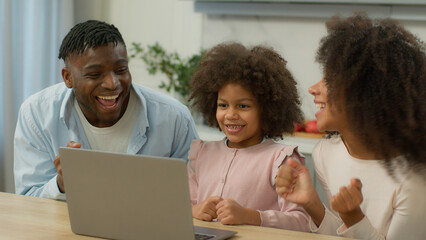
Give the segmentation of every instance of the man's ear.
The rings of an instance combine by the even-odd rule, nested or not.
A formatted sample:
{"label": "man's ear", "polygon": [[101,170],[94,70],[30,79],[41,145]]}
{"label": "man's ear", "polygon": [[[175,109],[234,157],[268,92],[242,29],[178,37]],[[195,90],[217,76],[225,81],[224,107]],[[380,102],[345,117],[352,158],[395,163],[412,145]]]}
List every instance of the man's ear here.
{"label": "man's ear", "polygon": [[71,71],[66,67],[63,67],[61,73],[66,86],[69,88],[72,88],[73,84],[71,83],[73,83]]}

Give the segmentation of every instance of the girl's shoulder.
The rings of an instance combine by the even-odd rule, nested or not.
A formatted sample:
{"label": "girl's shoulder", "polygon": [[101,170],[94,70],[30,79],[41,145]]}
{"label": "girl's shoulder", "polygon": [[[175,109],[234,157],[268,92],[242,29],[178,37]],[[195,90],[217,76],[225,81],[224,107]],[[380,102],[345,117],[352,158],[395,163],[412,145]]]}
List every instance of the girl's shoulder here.
{"label": "girl's shoulder", "polygon": [[204,166],[205,169],[207,167],[211,164],[216,164],[216,159],[222,159],[223,154],[227,151],[226,146],[224,140],[218,141],[205,141],[198,139],[193,141],[189,153],[189,159],[188,163],[193,171],[198,172],[200,167]]}
{"label": "girl's shoulder", "polygon": [[305,156],[301,153],[299,152],[298,147],[299,146],[292,145],[288,145],[280,143],[274,143],[269,146],[269,148],[274,148],[275,154],[272,165],[271,178],[270,180],[271,186],[275,186],[275,180],[278,170],[282,164],[283,165],[290,158],[301,163],[301,164],[305,164]]}
{"label": "girl's shoulder", "polygon": [[288,145],[281,143],[274,142],[274,141],[269,139],[262,143],[263,147],[260,149],[258,149],[258,154],[262,155],[265,158],[269,158],[274,161],[273,165],[275,166],[273,167],[278,167],[284,163],[288,158],[292,158],[297,161],[301,162],[303,165],[305,162],[305,156],[301,153],[299,152],[298,147],[299,146],[293,145]]}
{"label": "girl's shoulder", "polygon": [[224,140],[216,141],[204,141],[200,139],[196,139],[192,142],[189,153],[189,158],[190,160],[194,160],[198,158],[200,154],[207,154],[211,155],[213,152],[213,155],[217,154],[221,152],[221,149],[225,147],[225,143]]}
{"label": "girl's shoulder", "polygon": [[199,150],[205,148],[220,148],[226,145],[224,139],[217,141],[206,141],[199,139],[194,139],[191,145],[191,150],[194,149],[194,150],[197,149]]}
{"label": "girl's shoulder", "polygon": [[300,157],[304,158],[303,154],[300,153],[298,149],[298,146],[294,145],[287,145],[282,143],[278,143],[271,140],[267,140],[264,151],[270,151],[278,153],[282,155],[290,156],[294,156],[295,154]]}

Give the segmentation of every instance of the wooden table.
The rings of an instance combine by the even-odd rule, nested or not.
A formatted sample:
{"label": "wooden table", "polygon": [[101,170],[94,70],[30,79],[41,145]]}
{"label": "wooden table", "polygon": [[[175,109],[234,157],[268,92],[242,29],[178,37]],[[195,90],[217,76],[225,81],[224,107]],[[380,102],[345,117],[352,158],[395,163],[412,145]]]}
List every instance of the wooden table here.
{"label": "wooden table", "polygon": [[[60,239],[100,239],[73,234],[71,230],[66,202],[26,196],[0,192],[0,239]],[[315,234],[261,227],[244,225],[240,226],[227,226],[217,222],[206,222],[195,219],[193,225],[231,230],[239,232],[231,240],[241,239],[254,240],[276,240],[294,239],[319,240],[335,240],[344,238]]]}

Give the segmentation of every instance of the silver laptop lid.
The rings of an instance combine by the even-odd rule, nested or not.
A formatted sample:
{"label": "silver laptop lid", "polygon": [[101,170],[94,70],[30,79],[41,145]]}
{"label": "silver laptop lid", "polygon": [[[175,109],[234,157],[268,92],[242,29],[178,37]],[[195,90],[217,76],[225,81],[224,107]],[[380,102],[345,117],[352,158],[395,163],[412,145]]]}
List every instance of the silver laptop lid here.
{"label": "silver laptop lid", "polygon": [[59,148],[68,208],[72,231],[79,234],[117,239],[193,239],[194,237],[185,161],[179,159],[101,152],[90,150],[67,148]]}

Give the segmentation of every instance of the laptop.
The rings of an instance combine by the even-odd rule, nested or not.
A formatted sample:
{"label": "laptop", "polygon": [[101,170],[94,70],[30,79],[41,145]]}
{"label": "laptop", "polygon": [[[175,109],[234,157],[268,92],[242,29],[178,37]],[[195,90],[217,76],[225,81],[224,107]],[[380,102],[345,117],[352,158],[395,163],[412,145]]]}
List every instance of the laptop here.
{"label": "laptop", "polygon": [[113,239],[194,239],[196,235],[203,235],[207,237],[202,239],[227,239],[238,232],[193,226],[186,166],[185,161],[179,159],[105,152],[72,148],[59,148],[70,222],[72,231],[77,234]]}

